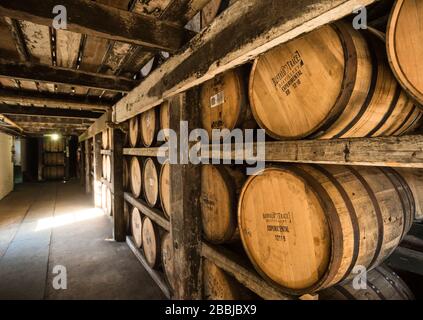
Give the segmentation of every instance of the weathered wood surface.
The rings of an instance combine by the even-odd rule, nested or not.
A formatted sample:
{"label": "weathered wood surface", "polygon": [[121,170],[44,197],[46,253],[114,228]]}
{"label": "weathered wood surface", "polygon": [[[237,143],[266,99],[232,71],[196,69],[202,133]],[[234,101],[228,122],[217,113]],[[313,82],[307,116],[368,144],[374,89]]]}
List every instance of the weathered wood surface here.
{"label": "weathered wood surface", "polygon": [[[201,167],[190,164],[185,165],[179,164],[170,166],[170,203],[172,203],[171,224],[171,236],[173,240],[174,254],[174,269],[177,279],[175,283],[174,298],[179,299],[202,299],[201,254],[201,223],[200,206],[201,188],[199,183],[201,176]],[[171,99],[170,116],[170,128],[179,133],[180,131],[181,121],[188,121],[190,129],[198,128],[200,121],[198,110],[199,106],[199,94],[198,90],[192,90]],[[178,140],[183,138],[178,134]],[[179,159],[180,164],[183,159]]]}
{"label": "weathered wood surface", "polygon": [[[265,162],[273,162],[310,163],[375,166],[405,167],[416,168],[423,168],[423,135],[412,135],[401,137],[364,138],[326,140],[311,140],[267,142],[265,145]],[[234,144],[232,150],[228,152],[223,151],[218,154],[213,154],[210,146],[210,158],[215,158],[226,159],[224,158],[255,160],[249,156],[244,157],[244,152],[240,155],[236,152]],[[253,144],[254,155],[257,150],[257,144]]]}
{"label": "weathered wood surface", "polygon": [[124,151],[124,155],[131,156],[155,157],[163,157],[167,156],[168,150],[167,152],[167,148],[125,148]]}
{"label": "weathered wood surface", "polygon": [[75,70],[64,68],[38,64],[17,62],[0,60],[0,77],[7,78],[60,84],[67,85],[120,92],[129,92],[138,84],[134,80],[122,77],[112,76]]}
{"label": "weathered wood surface", "polygon": [[94,138],[94,153],[93,158],[94,180],[94,190],[93,195],[94,199],[94,203],[97,208],[101,208],[101,194],[102,194],[101,190],[102,182],[101,184],[102,174],[102,167],[101,144],[101,135],[96,135]]}
{"label": "weathered wood surface", "polygon": [[107,127],[107,126],[110,121],[111,116],[110,112],[107,112],[101,117],[93,124],[90,127],[86,132],[79,137],[79,141],[81,142],[88,139],[101,132],[108,128]]}
{"label": "weathered wood surface", "polygon": [[124,197],[127,202],[134,207],[138,208],[143,214],[147,216],[153,221],[165,230],[170,231],[171,227],[170,223],[164,218],[162,213],[158,210],[153,208],[150,208],[147,204],[140,200],[135,199],[131,194],[125,192]]}
{"label": "weathered wood surface", "polygon": [[[81,0],[63,0],[59,3],[67,8],[68,19],[67,30],[77,33],[139,45],[148,48],[173,51],[178,50],[189,36],[189,32],[180,27],[170,23],[159,21],[154,18],[144,15],[134,14],[127,11],[100,4],[93,1]],[[25,2],[9,0],[4,0],[0,2],[0,15],[16,19],[28,21],[41,25],[52,26],[52,20],[55,16],[52,12],[52,8],[58,4],[53,0],[45,0],[41,2],[34,0],[26,0]]]}
{"label": "weathered wood surface", "polygon": [[141,252],[136,246],[133,241],[132,237],[126,237],[126,242],[131,250],[135,255],[136,257],[146,270],[159,287],[168,299],[170,299],[171,295],[170,291],[163,274],[151,268],[148,264],[145,258]]}
{"label": "weathered wood surface", "polygon": [[376,0],[336,0],[332,1],[304,0],[300,1],[288,0],[282,3],[278,0],[246,0],[236,2],[211,23],[212,24],[191,41],[189,46],[182,52],[169,59],[149,76],[135,89],[115,105],[115,114],[114,119],[118,122],[122,122],[163,102],[164,98],[168,98],[204,82],[218,74],[242,64],[252,59],[274,47],[322,25],[341,18],[351,13],[357,6],[371,4]]}
{"label": "weathered wood surface", "polygon": [[236,258],[234,254],[222,248],[203,243],[202,246],[202,256],[216,264],[216,265],[236,278],[239,282],[264,299],[275,300],[292,300],[293,298],[283,293],[276,287],[270,284],[260,277],[252,268],[248,267],[240,259]]}
{"label": "weathered wood surface", "polygon": [[102,113],[83,110],[62,109],[52,108],[30,107],[18,105],[14,105],[0,104],[0,113],[8,115],[24,115],[42,117],[68,118],[98,119],[102,115]]}
{"label": "weathered wood surface", "polygon": [[123,147],[124,139],[123,132],[118,129],[113,129],[111,134],[112,138],[111,149],[113,150],[111,158],[112,162],[112,168],[111,172],[112,176],[113,194],[113,205],[112,203],[113,211],[113,234],[115,241],[120,242],[125,242],[127,234],[126,233],[126,224],[124,212],[124,200],[123,177],[123,164],[122,160],[123,156]]}
{"label": "weathered wood surface", "polygon": [[105,100],[101,100],[94,98],[57,94],[53,94],[37,92],[35,91],[9,90],[2,88],[0,90],[0,101],[11,103],[17,103],[23,105],[35,105],[51,107],[59,107],[78,109],[89,109],[107,110],[111,108],[113,102]]}

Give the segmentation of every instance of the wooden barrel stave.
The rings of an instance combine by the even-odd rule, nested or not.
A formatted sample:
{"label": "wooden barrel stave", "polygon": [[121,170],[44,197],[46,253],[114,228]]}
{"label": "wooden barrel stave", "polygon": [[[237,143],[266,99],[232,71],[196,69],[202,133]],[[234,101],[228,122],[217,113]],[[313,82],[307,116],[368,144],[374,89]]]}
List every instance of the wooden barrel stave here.
{"label": "wooden barrel stave", "polygon": [[[345,23],[337,23],[319,29],[272,50],[257,59],[254,65],[250,80],[250,99],[254,115],[262,128],[266,129],[268,134],[277,139],[298,139],[308,137],[323,139],[382,136],[403,134],[413,129],[412,125],[422,115],[414,110],[413,102],[406,96],[396,81],[388,65],[382,40],[370,32],[360,33]],[[299,75],[290,79],[291,73],[277,68],[288,59],[293,59],[295,75]],[[291,80],[298,78],[297,82],[292,87]],[[277,74],[271,79],[273,73]]]}
{"label": "wooden barrel stave", "polygon": [[423,7],[421,1],[407,0],[397,0],[394,6],[387,26],[386,43],[389,63],[397,79],[407,93],[419,104],[423,105],[423,68],[421,64],[421,58],[423,55],[423,46],[420,41],[414,40],[423,38],[423,32],[421,26],[423,19]]}
{"label": "wooden barrel stave", "polygon": [[144,163],[143,168],[143,176],[142,174],[143,188],[144,196],[147,203],[150,207],[155,207],[159,196],[159,172],[158,174],[159,166],[157,160],[153,160],[153,158],[147,158]]}
{"label": "wooden barrel stave", "polygon": [[160,171],[159,184],[159,190],[161,206],[165,215],[169,220],[170,218],[171,214],[170,191],[171,193],[170,178],[170,165],[169,161],[166,161],[162,166]]}
{"label": "wooden barrel stave", "polygon": [[246,71],[242,68],[231,70],[219,75],[203,84],[201,88],[201,95],[200,99],[202,120],[203,127],[208,133],[210,138],[212,138],[212,130],[218,130],[239,128],[244,129],[257,127],[248,103],[246,76]]}
{"label": "wooden barrel stave", "polygon": [[212,262],[206,259],[203,259],[203,293],[204,299],[209,300],[247,300],[252,299],[252,295],[249,290],[244,287],[231,276],[224,271],[218,267]]}
{"label": "wooden barrel stave", "polygon": [[135,243],[138,248],[141,248],[143,244],[142,229],[143,224],[142,223],[142,219],[140,211],[136,208],[133,208],[131,215],[131,230],[133,238]]}
{"label": "wooden barrel stave", "polygon": [[376,267],[397,247],[402,238],[409,230],[414,213],[411,193],[405,186],[401,178],[388,170],[374,167],[314,166],[304,165],[267,168],[262,175],[250,178],[244,187],[239,204],[239,224],[241,236],[246,251],[256,268],[264,277],[277,284],[291,294],[300,294],[314,291],[329,287],[351,277],[351,272],[356,265],[362,265],[369,269]]}
{"label": "wooden barrel stave", "polygon": [[131,147],[134,148],[138,146],[140,134],[139,125],[139,119],[137,115],[136,117],[134,117],[129,120],[129,142]]}
{"label": "wooden barrel stave", "polygon": [[165,233],[162,238],[161,247],[162,263],[167,282],[172,290],[175,290],[176,276],[175,272],[174,271],[173,259],[174,255],[173,250],[173,246],[172,239],[170,233]]}
{"label": "wooden barrel stave", "polygon": [[324,300],[413,300],[414,296],[412,292],[397,274],[385,266],[381,266],[367,273],[367,279],[366,288],[355,289],[353,284],[350,280],[350,282],[332,287],[319,292],[319,299]]}
{"label": "wooden barrel stave", "polygon": [[130,185],[131,191],[135,198],[139,198],[141,196],[142,188],[142,174],[141,163],[137,157],[132,157],[130,164]]}
{"label": "wooden barrel stave", "polygon": [[154,146],[157,140],[157,135],[160,127],[158,111],[157,108],[153,108],[141,114],[140,118],[141,134],[141,141],[145,147],[150,147]]}
{"label": "wooden barrel stave", "polygon": [[228,167],[223,166],[203,165],[201,176],[201,197],[200,201],[201,207],[203,234],[206,240],[212,243],[219,244],[233,241],[239,239],[239,235],[237,225],[237,218],[236,211],[237,205],[236,201],[242,188],[243,182],[245,182],[245,175],[239,170],[232,169]]}
{"label": "wooden barrel stave", "polygon": [[158,267],[160,263],[160,257],[161,251],[160,247],[161,243],[159,231],[157,226],[152,222],[150,218],[145,217],[142,223],[142,240],[144,253],[146,260],[150,267],[154,269]]}

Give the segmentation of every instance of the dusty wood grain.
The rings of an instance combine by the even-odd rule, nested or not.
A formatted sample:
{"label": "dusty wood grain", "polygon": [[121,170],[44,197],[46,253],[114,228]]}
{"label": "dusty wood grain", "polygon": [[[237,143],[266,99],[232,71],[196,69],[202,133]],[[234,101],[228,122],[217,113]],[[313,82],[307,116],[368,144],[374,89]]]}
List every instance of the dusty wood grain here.
{"label": "dusty wood grain", "polygon": [[43,82],[50,83],[60,84],[105,90],[108,90],[116,92],[128,92],[133,89],[136,84],[136,82],[130,79],[121,77],[111,76],[94,73],[80,71],[59,67],[37,64],[23,63],[0,60],[0,77]]}
{"label": "dusty wood grain", "polygon": [[50,108],[34,107],[29,107],[17,105],[12,105],[0,104],[0,113],[12,115],[24,115],[44,117],[67,118],[97,119],[103,114],[101,113],[83,110],[61,109]]}
{"label": "dusty wood grain", "polygon": [[252,268],[246,266],[231,253],[224,249],[204,243],[202,245],[202,256],[216,264],[216,265],[236,278],[239,282],[264,299],[275,300],[292,300],[293,298],[285,294],[275,287],[271,285],[260,277]]}
{"label": "dusty wood grain", "polygon": [[293,0],[285,1],[282,6],[279,0],[247,0],[236,2],[225,11],[207,28],[191,41],[187,48],[167,61],[129,94],[115,105],[116,113],[115,118],[117,122],[122,122],[161,103],[165,99],[202,83],[218,74],[242,64],[252,59],[274,47],[322,25],[341,18],[349,14],[359,5],[373,4],[374,0],[345,0],[325,1],[309,0],[297,1]]}
{"label": "dusty wood grain", "polygon": [[52,107],[59,107],[75,109],[102,110],[106,110],[110,109],[112,105],[112,101],[105,100],[101,100],[94,98],[58,94],[54,94],[37,92],[33,92],[25,90],[10,90],[2,88],[0,90],[0,101],[14,104],[43,106]]}
{"label": "dusty wood grain", "polygon": [[[73,32],[95,36],[113,40],[125,42],[150,48],[174,51],[181,47],[188,34],[183,28],[172,24],[157,20],[152,17],[144,15],[134,14],[127,11],[100,4],[93,1],[81,0],[63,0],[59,3],[66,7],[68,18],[67,30]],[[52,12],[52,8],[58,4],[53,0],[45,0],[41,2],[36,0],[26,0],[25,2],[9,0],[4,0],[0,2],[0,14],[11,18],[28,21],[41,25],[52,26],[52,20],[55,16]]]}

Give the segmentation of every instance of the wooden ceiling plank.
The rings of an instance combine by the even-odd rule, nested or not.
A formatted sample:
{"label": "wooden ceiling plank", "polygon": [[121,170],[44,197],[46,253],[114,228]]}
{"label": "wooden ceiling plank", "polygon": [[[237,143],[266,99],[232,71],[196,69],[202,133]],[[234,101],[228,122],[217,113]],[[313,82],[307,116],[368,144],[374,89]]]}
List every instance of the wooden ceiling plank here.
{"label": "wooden ceiling plank", "polygon": [[126,78],[85,72],[81,71],[38,64],[21,63],[17,62],[0,60],[0,77],[10,78],[24,80],[29,80],[43,82],[76,86],[121,92],[128,92],[136,85],[136,81]]}
{"label": "wooden ceiling plank", "polygon": [[111,106],[111,101],[102,101],[95,99],[83,97],[54,94],[13,90],[4,89],[0,89],[0,101],[14,104],[29,105],[36,105],[40,106],[69,108],[74,109],[97,110],[108,110]]}
{"label": "wooden ceiling plank", "polygon": [[50,108],[38,107],[29,107],[17,105],[0,104],[0,113],[6,115],[22,115],[44,117],[67,118],[76,118],[91,119],[95,120],[101,117],[102,113],[98,112],[94,112],[85,110],[61,109]]}
{"label": "wooden ceiling plank", "polygon": [[[134,14],[127,11],[118,9],[100,4],[93,1],[81,0],[61,0],[60,4],[66,7],[68,18],[67,30],[77,33],[98,36],[104,38],[138,45],[157,50],[162,50],[175,51],[181,48],[184,43],[188,38],[190,33],[182,28],[173,24],[160,21],[145,15]],[[51,26],[54,16],[51,9],[57,5],[57,1],[53,0],[28,0],[24,1],[6,0],[0,1],[0,15],[22,20],[29,21],[40,25]]]}

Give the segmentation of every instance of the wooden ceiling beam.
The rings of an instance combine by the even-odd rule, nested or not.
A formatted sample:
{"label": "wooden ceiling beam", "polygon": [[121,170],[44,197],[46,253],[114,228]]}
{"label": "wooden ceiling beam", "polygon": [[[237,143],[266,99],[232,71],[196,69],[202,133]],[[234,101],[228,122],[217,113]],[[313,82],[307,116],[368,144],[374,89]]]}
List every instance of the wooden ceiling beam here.
{"label": "wooden ceiling beam", "polygon": [[0,113],[6,115],[22,115],[42,117],[67,118],[75,118],[92,119],[94,120],[99,118],[103,113],[84,110],[60,109],[49,108],[41,107],[29,107],[25,106],[15,105],[0,104]]}
{"label": "wooden ceiling beam", "polygon": [[59,107],[82,110],[110,110],[113,101],[101,100],[97,98],[93,98],[54,93],[50,93],[33,91],[13,90],[0,88],[0,101],[15,104],[29,104],[56,108]]}
{"label": "wooden ceiling beam", "polygon": [[35,125],[42,124],[74,125],[78,125],[89,126],[95,121],[91,120],[72,118],[65,118],[45,117],[33,116],[23,115],[25,116],[22,115],[18,116],[10,116],[10,119],[24,126],[27,124],[31,124]]}
{"label": "wooden ceiling beam", "polygon": [[178,25],[158,20],[150,16],[137,14],[100,4],[93,1],[83,0],[61,0],[59,3],[55,0],[27,0],[23,1],[9,0],[0,0],[0,15],[20,20],[30,21],[30,22],[51,27],[55,16],[52,12],[52,9],[59,4],[65,7],[67,11],[67,30],[74,32],[137,45],[156,50],[165,50],[173,52],[181,48],[185,41],[189,39],[191,33]]}
{"label": "wooden ceiling beam", "polygon": [[78,87],[83,87],[93,89],[107,90],[115,92],[128,92],[136,86],[137,82],[131,79],[122,77],[93,73],[70,69],[45,65],[23,62],[17,62],[4,60],[0,60],[0,77],[32,81],[51,83],[67,85]]}

